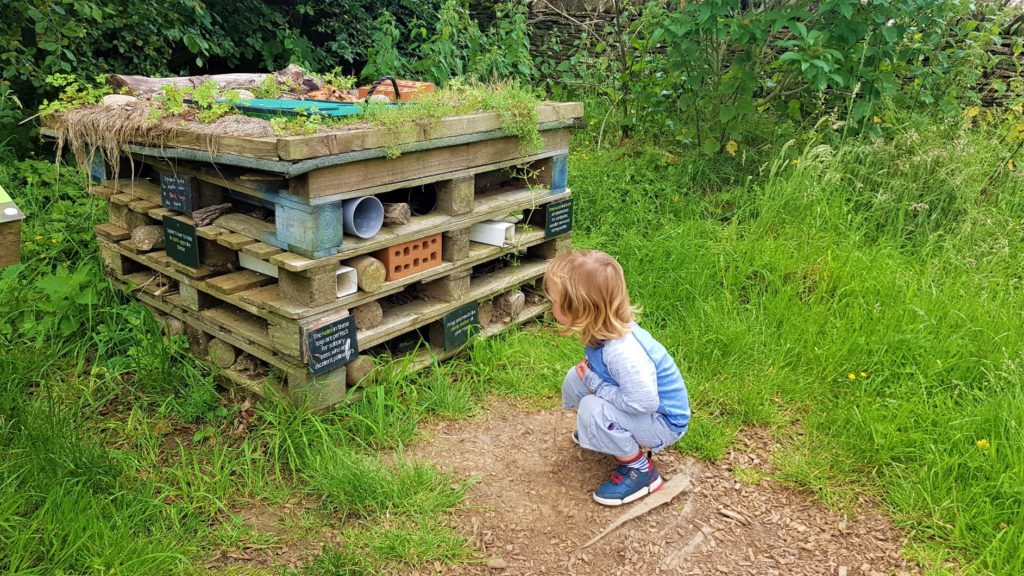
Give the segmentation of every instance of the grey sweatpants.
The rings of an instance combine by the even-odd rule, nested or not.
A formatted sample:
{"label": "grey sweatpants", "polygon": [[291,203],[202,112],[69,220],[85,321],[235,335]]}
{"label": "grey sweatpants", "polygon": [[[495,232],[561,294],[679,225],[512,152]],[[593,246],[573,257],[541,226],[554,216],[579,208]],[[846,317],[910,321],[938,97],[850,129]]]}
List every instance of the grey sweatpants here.
{"label": "grey sweatpants", "polygon": [[577,431],[581,447],[619,457],[633,456],[640,448],[657,452],[669,446],[681,438],[685,431],[676,433],[668,424],[661,413],[645,414],[633,414],[625,412],[598,396],[591,394],[573,366],[568,372],[562,386],[563,408],[577,409]]}

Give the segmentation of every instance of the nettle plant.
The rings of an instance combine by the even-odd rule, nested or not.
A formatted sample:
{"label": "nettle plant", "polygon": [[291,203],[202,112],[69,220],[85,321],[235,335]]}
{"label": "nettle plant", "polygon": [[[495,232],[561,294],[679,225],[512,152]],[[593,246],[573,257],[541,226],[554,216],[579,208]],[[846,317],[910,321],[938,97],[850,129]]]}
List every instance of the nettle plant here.
{"label": "nettle plant", "polygon": [[[953,55],[959,53],[947,31],[968,8],[961,0],[704,0],[700,2],[649,0],[643,4],[612,0],[612,12],[600,18],[562,13],[564,18],[579,25],[580,34],[567,60],[540,64],[552,85],[567,85],[606,102],[623,137],[628,137],[638,124],[668,129],[669,136],[714,153],[757,124],[750,121],[757,113],[772,112],[797,122],[837,109],[848,122],[869,122],[882,102],[908,92],[908,80],[930,74],[940,77],[959,72]],[[976,47],[987,40],[974,34]]]}
{"label": "nettle plant", "polygon": [[706,135],[700,146],[710,151],[722,148],[748,116],[771,107],[791,116],[800,116],[802,110],[815,105],[840,106],[846,103],[851,121],[861,121],[870,117],[883,98],[895,94],[902,86],[905,63],[915,59],[914,52],[931,49],[927,43],[910,44],[904,41],[907,34],[944,29],[947,17],[958,12],[960,3],[956,0],[827,0],[820,2],[781,0],[738,2],[734,0],[708,0],[698,3],[688,3],[668,12],[661,27],[652,35],[665,47],[665,72],[674,91],[677,106],[693,118],[698,139]]}

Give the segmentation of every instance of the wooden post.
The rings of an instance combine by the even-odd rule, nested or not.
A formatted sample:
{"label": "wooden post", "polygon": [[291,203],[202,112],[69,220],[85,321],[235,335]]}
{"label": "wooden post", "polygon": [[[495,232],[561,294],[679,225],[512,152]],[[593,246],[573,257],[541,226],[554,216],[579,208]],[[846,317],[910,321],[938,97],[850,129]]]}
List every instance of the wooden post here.
{"label": "wooden post", "polygon": [[138,227],[131,231],[131,239],[136,249],[143,252],[147,252],[164,247],[164,231],[162,226],[152,225],[148,225]]}
{"label": "wooden post", "polygon": [[459,262],[468,258],[470,246],[470,228],[466,228],[442,233],[442,260],[449,262]]}
{"label": "wooden post", "polygon": [[337,267],[332,265],[308,270],[301,272],[292,272],[282,268],[279,271],[279,289],[282,296],[296,303],[309,307],[314,307],[334,302],[337,298]]}
{"label": "wooden post", "polygon": [[474,176],[467,176],[444,181],[438,183],[437,196],[438,207],[442,213],[453,216],[465,214],[472,212],[474,197]]}

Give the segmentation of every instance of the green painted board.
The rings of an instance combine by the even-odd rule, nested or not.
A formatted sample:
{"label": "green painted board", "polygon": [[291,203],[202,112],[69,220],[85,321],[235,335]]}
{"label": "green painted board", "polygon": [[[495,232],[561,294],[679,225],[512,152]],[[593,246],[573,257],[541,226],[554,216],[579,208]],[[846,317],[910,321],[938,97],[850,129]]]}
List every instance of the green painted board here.
{"label": "green painted board", "polygon": [[0,204],[13,202],[12,198],[8,194],[4,188],[0,185]]}

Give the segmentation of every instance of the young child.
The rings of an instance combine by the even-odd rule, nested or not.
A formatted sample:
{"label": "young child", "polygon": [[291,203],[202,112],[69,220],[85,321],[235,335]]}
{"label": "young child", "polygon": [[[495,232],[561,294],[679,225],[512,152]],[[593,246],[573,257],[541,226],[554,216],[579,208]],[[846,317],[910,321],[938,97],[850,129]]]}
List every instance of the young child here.
{"label": "young child", "polygon": [[549,263],[544,282],[545,291],[552,303],[552,312],[557,322],[565,327],[565,334],[577,333],[585,347],[585,359],[568,371],[562,386],[563,407],[577,409],[577,427],[572,439],[584,448],[613,455],[619,461],[609,481],[598,486],[592,497],[600,504],[616,506],[634,501],[659,489],[664,482],[652,460],[651,452],[658,452],[679,440],[686,432],[690,417],[688,397],[684,381],[676,364],[663,346],[635,323],[622,268],[611,256],[597,250],[579,250],[557,257]]}

